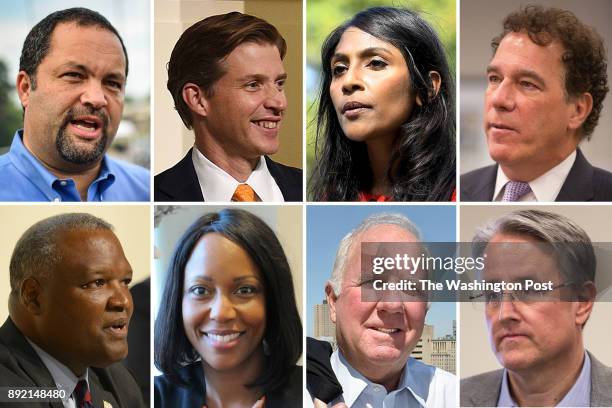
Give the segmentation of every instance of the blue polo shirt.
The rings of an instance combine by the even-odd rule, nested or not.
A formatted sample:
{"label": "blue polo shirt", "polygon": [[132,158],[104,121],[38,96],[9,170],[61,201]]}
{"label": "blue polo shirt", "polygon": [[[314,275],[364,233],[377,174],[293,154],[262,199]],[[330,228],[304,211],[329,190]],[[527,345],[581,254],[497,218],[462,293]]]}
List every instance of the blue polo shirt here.
{"label": "blue polo shirt", "polygon": [[[8,154],[0,156],[0,201],[81,201],[75,182],[71,178],[60,179],[47,170],[25,147],[22,141],[22,128],[16,132]],[[150,172],[146,169],[136,165],[113,159],[105,155],[102,161],[99,175],[88,188],[87,201],[99,202],[104,201],[150,201]]]}

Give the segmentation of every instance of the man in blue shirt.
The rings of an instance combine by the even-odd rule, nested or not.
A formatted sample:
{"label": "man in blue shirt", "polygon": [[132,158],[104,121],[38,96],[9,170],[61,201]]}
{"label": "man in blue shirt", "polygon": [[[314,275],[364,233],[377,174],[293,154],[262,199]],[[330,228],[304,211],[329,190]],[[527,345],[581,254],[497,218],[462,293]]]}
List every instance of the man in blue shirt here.
{"label": "man in blue shirt", "polygon": [[52,13],[32,28],[24,43],[20,60],[20,69],[17,79],[17,90],[24,112],[24,128],[17,131],[8,154],[0,157],[0,200],[7,201],[148,201],[150,189],[149,170],[109,158],[105,155],[116,134],[123,111],[125,83],[128,71],[127,54],[122,40],[115,28],[100,14],[84,8],[73,8]]}

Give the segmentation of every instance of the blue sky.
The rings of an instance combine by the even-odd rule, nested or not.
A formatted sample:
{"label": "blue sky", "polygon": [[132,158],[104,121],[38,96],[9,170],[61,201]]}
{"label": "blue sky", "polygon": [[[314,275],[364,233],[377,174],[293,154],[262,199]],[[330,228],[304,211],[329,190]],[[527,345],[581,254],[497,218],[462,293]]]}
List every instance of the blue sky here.
{"label": "blue sky", "polygon": [[[313,305],[321,303],[324,297],[324,286],[331,272],[337,248],[340,240],[370,214],[385,212],[395,212],[405,215],[418,226],[422,234],[424,242],[455,242],[456,210],[454,205],[404,205],[400,206],[362,205],[308,205],[307,213],[307,335],[313,336]],[[455,318],[455,303],[432,303],[425,322],[435,326],[434,336],[441,336],[452,333],[452,322]]]}

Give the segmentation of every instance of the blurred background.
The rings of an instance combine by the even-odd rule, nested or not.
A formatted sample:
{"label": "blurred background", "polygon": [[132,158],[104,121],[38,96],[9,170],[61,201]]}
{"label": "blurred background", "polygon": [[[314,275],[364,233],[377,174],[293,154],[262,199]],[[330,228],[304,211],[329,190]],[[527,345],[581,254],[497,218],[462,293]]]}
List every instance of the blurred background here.
{"label": "blurred background", "polygon": [[[492,57],[492,51],[490,45],[491,39],[502,32],[502,22],[505,16],[521,6],[520,2],[494,2],[487,0],[461,0],[461,25],[460,104],[460,173],[464,173],[486,165],[493,164],[488,152],[484,131],[482,127],[483,119],[484,95],[486,88],[486,68]],[[560,8],[572,11],[582,22],[594,27],[603,38],[608,51],[612,42],[612,26],[609,22],[612,11],[612,3],[608,0],[590,0],[586,2],[573,0],[533,0],[521,5],[533,4]],[[612,150],[612,138],[609,137],[612,132],[612,99],[608,93],[598,124],[593,133],[590,141],[582,143],[580,147],[591,164],[612,171],[612,161],[610,157]],[[612,73],[612,67],[608,63],[608,78]]]}
{"label": "blurred background", "polygon": [[320,82],[321,58],[320,54],[322,44],[327,36],[335,28],[360,11],[373,6],[388,6],[403,7],[418,11],[425,20],[429,22],[436,31],[445,47],[451,72],[455,74],[456,44],[456,9],[454,0],[414,0],[410,1],[358,0],[337,0],[333,2],[325,0],[309,0],[307,4],[306,45],[307,50],[306,65],[306,86],[307,98],[306,102],[307,116],[307,167],[309,176],[314,164],[314,147],[316,127],[315,123],[318,106],[316,99]]}
{"label": "blurred background", "polygon": [[73,7],[85,7],[98,12],[108,19],[121,35],[128,53],[129,63],[129,72],[126,89],[123,117],[113,144],[109,151],[109,155],[149,168],[150,166],[150,5],[148,0],[132,0],[128,2],[121,0],[22,0],[18,1],[0,0],[0,83],[0,154],[5,153],[9,148],[16,130],[23,127],[21,106],[15,88],[15,82],[18,72],[20,55],[24,40],[31,28],[51,12]]}

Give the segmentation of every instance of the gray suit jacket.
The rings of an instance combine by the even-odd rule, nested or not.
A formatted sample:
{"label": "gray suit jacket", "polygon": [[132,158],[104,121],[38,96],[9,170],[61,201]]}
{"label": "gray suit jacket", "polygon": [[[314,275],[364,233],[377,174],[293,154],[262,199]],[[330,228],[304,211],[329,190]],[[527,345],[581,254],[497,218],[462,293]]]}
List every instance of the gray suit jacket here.
{"label": "gray suit jacket", "polygon": [[[501,389],[502,378],[504,370],[502,369],[462,379],[460,383],[460,406],[465,407],[496,407]],[[590,393],[591,406],[596,407],[612,407],[612,368],[607,367],[600,362],[590,353],[589,354],[591,361],[591,395]]]}

